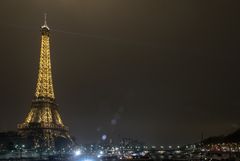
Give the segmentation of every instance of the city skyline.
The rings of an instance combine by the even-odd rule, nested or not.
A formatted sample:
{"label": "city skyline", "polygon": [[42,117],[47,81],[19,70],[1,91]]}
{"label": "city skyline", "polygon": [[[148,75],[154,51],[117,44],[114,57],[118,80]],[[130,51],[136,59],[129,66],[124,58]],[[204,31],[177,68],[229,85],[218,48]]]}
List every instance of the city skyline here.
{"label": "city skyline", "polygon": [[[60,113],[66,125],[70,127],[72,135],[76,137],[79,143],[95,143],[99,141],[105,136],[114,140],[124,137],[136,138],[141,141],[155,145],[174,145],[191,143],[199,141],[202,133],[206,136],[226,134],[239,128],[239,122],[238,115],[240,103],[239,87],[239,57],[239,31],[240,25],[238,20],[237,1],[193,2],[189,1],[179,2],[167,1],[151,2],[147,1],[115,2],[106,0],[101,3],[94,1],[83,1],[79,2],[72,0],[68,2],[61,1],[57,4],[53,2],[43,1],[27,1],[11,3],[7,2],[2,2],[0,19],[5,20],[1,22],[1,43],[2,55],[0,53],[2,78],[0,82],[2,107],[0,117],[0,131],[16,130],[16,125],[23,120],[30,107],[30,101],[33,97],[37,76],[40,46],[39,27],[42,23],[43,13],[48,12],[48,23],[51,28],[51,53],[54,86]],[[11,15],[13,8],[15,12]],[[145,9],[144,13],[140,12]]]}

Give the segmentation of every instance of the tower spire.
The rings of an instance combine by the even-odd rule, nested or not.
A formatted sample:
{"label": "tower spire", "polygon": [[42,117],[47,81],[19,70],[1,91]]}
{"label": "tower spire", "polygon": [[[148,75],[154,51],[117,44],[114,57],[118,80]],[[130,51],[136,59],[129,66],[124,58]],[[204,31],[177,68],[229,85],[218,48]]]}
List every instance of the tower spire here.
{"label": "tower spire", "polygon": [[44,26],[47,26],[47,13],[45,13],[44,16]]}
{"label": "tower spire", "polygon": [[50,30],[50,29],[47,24],[47,13],[45,13],[44,16],[44,25],[40,28],[44,29],[44,28],[48,30]]}

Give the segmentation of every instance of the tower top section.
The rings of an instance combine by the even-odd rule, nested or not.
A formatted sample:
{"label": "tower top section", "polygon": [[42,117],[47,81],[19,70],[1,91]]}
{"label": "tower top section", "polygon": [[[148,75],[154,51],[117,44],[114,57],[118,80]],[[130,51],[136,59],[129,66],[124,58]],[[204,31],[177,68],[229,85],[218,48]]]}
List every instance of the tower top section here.
{"label": "tower top section", "polygon": [[41,31],[43,35],[45,35],[43,34],[49,35],[50,28],[48,27],[47,22],[47,15],[45,12],[44,17],[44,24],[45,25],[41,26]]}
{"label": "tower top section", "polygon": [[40,61],[39,65],[38,78],[37,85],[35,95],[36,98],[46,98],[55,99],[54,94],[52,76],[51,66],[50,53],[50,40],[49,42],[50,30],[48,26],[47,27],[46,15],[45,13],[45,20],[44,24],[41,28],[41,34],[42,32],[41,38],[41,42]]}

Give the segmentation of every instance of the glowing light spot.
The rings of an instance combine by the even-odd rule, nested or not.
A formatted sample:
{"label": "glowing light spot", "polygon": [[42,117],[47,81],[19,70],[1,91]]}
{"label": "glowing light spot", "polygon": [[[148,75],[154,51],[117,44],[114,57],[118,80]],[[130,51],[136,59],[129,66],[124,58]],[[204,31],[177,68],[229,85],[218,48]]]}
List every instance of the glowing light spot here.
{"label": "glowing light spot", "polygon": [[76,156],[77,156],[81,155],[81,151],[79,149],[75,151],[74,154]]}
{"label": "glowing light spot", "polygon": [[102,140],[106,140],[107,139],[107,135],[103,134],[105,135],[102,135],[101,139],[102,137]]}
{"label": "glowing light spot", "polygon": [[81,161],[95,161],[93,159],[89,158],[85,158]]}

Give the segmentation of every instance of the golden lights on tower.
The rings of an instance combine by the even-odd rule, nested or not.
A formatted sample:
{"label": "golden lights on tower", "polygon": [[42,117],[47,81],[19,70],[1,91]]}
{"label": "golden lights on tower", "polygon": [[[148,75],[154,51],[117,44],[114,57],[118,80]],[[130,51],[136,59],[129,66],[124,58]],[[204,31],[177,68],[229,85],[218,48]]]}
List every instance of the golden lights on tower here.
{"label": "golden lights on tower", "polygon": [[46,19],[46,14],[45,16],[45,22],[43,26],[41,28],[41,42],[40,59],[36,89],[30,112],[28,114],[23,124],[20,124],[20,128],[25,128],[30,123],[39,123],[44,127],[52,127],[63,128],[65,127],[63,123],[57,108],[57,104],[55,104],[55,98],[53,86],[52,73],[51,69],[50,48],[50,29],[47,24]]}
{"label": "golden lights on tower", "polygon": [[50,30],[46,22],[46,15],[45,17],[45,23],[41,28],[42,33],[41,40],[41,45],[40,60],[38,76],[36,91],[35,93],[35,97],[45,97],[53,99],[55,98],[54,94],[52,78],[51,66],[50,51],[49,34]]}
{"label": "golden lights on tower", "polygon": [[[30,112],[27,115],[23,123],[19,124],[18,125],[19,132],[24,136],[36,136],[34,139],[34,145],[36,145],[47,148],[47,149],[55,147],[55,139],[59,137],[66,139],[68,143],[65,145],[69,147],[73,145],[73,141],[70,136],[68,132],[68,128],[63,123],[60,115],[58,111],[58,106],[55,101],[52,76],[51,66],[50,51],[50,43],[49,39],[50,35],[50,29],[47,25],[46,18],[45,14],[45,22],[41,29],[41,43],[40,60],[38,74],[36,89],[34,97],[32,101]],[[41,131],[41,133],[38,132]]]}

